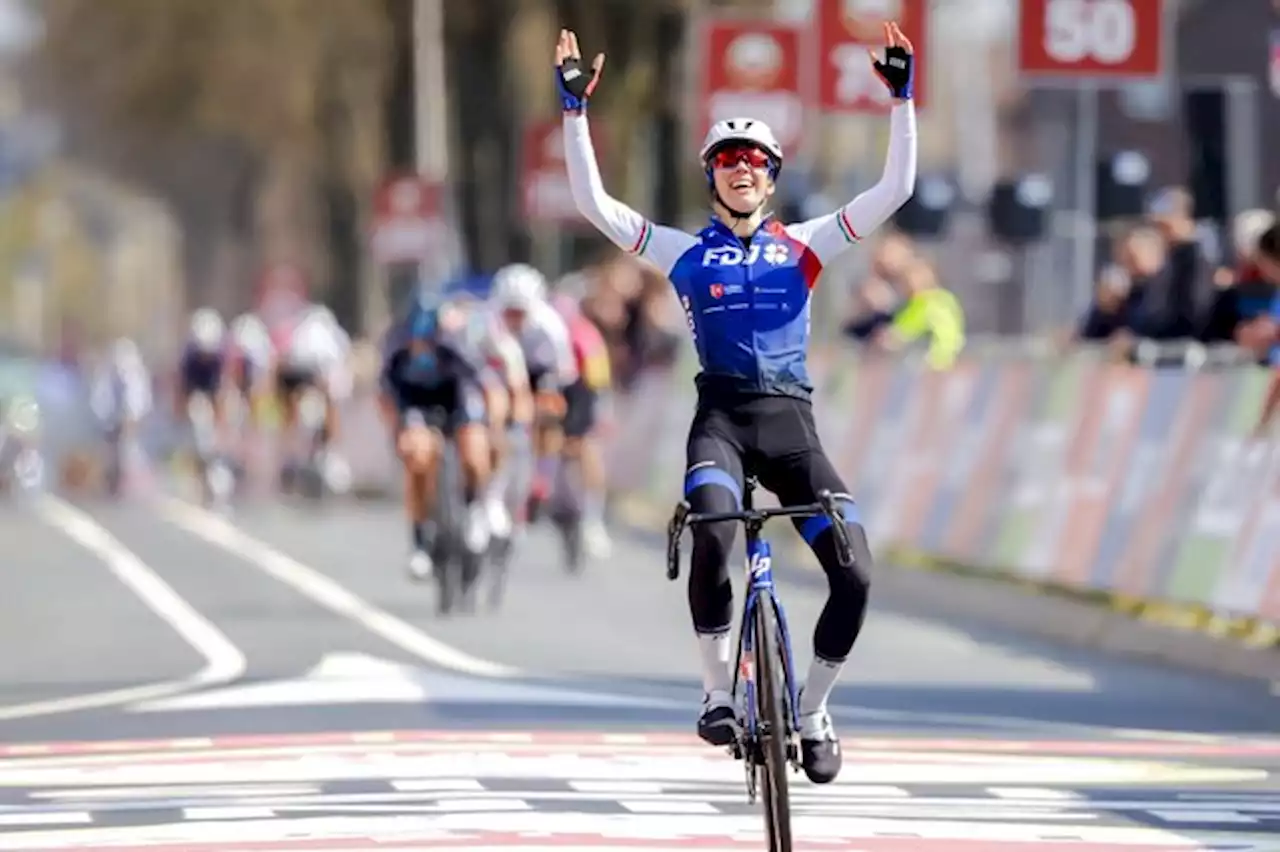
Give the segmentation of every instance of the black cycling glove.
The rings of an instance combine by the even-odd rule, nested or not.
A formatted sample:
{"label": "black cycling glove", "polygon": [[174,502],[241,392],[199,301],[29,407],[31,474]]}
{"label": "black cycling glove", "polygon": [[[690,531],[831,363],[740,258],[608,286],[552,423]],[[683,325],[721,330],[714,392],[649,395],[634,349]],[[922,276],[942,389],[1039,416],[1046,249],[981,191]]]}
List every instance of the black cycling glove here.
{"label": "black cycling glove", "polygon": [[876,72],[889,88],[893,97],[897,99],[909,99],[913,97],[913,86],[914,68],[913,55],[904,48],[899,46],[887,47],[884,62],[877,59],[873,64]]}
{"label": "black cycling glove", "polygon": [[598,63],[592,68],[585,68],[580,58],[572,57],[565,59],[561,65],[556,68],[556,82],[564,111],[584,110],[591,95],[597,86],[602,68]]}

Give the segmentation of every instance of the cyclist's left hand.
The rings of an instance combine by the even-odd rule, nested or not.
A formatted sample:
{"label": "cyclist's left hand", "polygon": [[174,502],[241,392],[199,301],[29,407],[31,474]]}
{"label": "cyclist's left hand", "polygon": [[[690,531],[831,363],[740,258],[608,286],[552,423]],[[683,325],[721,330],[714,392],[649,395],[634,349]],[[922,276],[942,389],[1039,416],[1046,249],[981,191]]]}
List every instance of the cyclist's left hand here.
{"label": "cyclist's left hand", "polygon": [[894,99],[904,101],[913,98],[914,60],[914,48],[911,42],[902,31],[896,22],[885,22],[884,27],[886,45],[884,62],[880,60],[874,51],[868,51],[873,68],[889,89]]}
{"label": "cyclist's left hand", "polygon": [[598,85],[605,61],[605,55],[599,52],[593,60],[589,72],[582,67],[582,59],[576,35],[572,30],[561,29],[555,52],[556,81],[564,112],[574,112],[584,110],[590,97]]}

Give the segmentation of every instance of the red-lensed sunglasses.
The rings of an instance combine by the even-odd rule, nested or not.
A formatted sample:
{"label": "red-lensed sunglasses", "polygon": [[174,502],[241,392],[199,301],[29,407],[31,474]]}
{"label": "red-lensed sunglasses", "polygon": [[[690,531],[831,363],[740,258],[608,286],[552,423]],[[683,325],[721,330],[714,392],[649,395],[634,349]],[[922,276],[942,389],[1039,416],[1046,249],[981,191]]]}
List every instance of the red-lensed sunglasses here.
{"label": "red-lensed sunglasses", "polygon": [[741,162],[745,162],[749,167],[757,169],[766,167],[770,165],[771,160],[768,154],[759,148],[748,145],[737,145],[722,148],[714,153],[710,158],[710,163],[714,168],[723,169],[735,168]]}

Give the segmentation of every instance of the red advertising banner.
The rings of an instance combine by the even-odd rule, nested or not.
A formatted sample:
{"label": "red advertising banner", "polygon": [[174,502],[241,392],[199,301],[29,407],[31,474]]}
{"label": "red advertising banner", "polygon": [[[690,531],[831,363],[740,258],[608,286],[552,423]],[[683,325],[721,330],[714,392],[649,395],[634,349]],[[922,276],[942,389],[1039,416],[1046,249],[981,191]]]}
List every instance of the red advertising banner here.
{"label": "red advertising banner", "polygon": [[814,38],[818,48],[819,65],[817,78],[819,105],[825,112],[843,114],[883,113],[892,106],[890,92],[873,70],[867,51],[884,49],[883,22],[896,20],[906,36],[911,40],[916,53],[914,97],[918,109],[926,105],[926,68],[924,55],[927,49],[928,0],[815,0]]}
{"label": "red advertising banner", "polygon": [[[522,146],[521,183],[524,215],[528,221],[559,224],[586,224],[586,220],[579,213],[573,199],[565,163],[562,118],[556,118],[535,122],[525,127]],[[601,133],[598,119],[591,124],[591,135],[598,159],[602,157],[600,141]]]}
{"label": "red advertising banner", "polygon": [[375,194],[373,203],[370,247],[376,262],[384,264],[424,261],[439,250],[445,238],[441,230],[446,228],[442,208],[443,186],[416,175],[398,175],[386,177]]}
{"label": "red advertising banner", "polygon": [[1165,0],[1021,0],[1018,46],[1018,70],[1025,75],[1044,75],[1070,78],[1107,77],[1146,78],[1158,76],[1162,71],[1170,38],[1163,6]]}
{"label": "red advertising banner", "polygon": [[699,144],[714,121],[736,117],[752,117],[768,123],[784,148],[794,148],[801,138],[806,104],[806,75],[802,72],[803,28],[783,23],[722,17],[708,19],[703,23],[701,37],[695,45],[701,68],[695,144]]}

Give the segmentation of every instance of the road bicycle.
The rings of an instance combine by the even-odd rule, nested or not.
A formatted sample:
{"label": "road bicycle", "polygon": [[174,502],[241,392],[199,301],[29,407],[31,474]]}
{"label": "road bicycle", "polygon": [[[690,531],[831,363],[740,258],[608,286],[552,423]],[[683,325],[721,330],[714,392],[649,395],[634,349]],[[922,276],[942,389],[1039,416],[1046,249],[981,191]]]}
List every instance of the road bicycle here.
{"label": "road bicycle", "polygon": [[678,503],[667,529],[667,578],[674,581],[679,577],[680,539],[685,527],[725,521],[740,522],[745,526],[747,586],[739,633],[737,661],[731,693],[737,698],[739,681],[745,685],[741,705],[745,716],[738,740],[728,748],[735,759],[744,760],[748,802],[754,804],[762,792],[768,847],[772,852],[790,852],[792,845],[787,767],[800,771],[798,694],[791,643],[784,609],[778,597],[773,577],[771,545],[760,535],[766,521],[774,517],[803,517],[826,516],[831,522],[840,563],[847,568],[855,563],[847,528],[835,496],[828,490],[821,491],[815,504],[762,509],[753,508],[752,493],[760,485],[756,477],[747,477],[742,511],[695,514],[686,500]]}
{"label": "road bicycle", "polygon": [[407,425],[425,425],[435,433],[441,442],[442,453],[438,463],[434,507],[430,521],[434,526],[432,553],[433,573],[437,589],[437,612],[441,615],[448,615],[458,610],[469,612],[474,609],[474,590],[485,554],[473,553],[467,548],[464,538],[466,515],[462,464],[452,430],[447,428],[448,416],[444,408],[432,407],[427,409],[411,408],[405,415]]}

